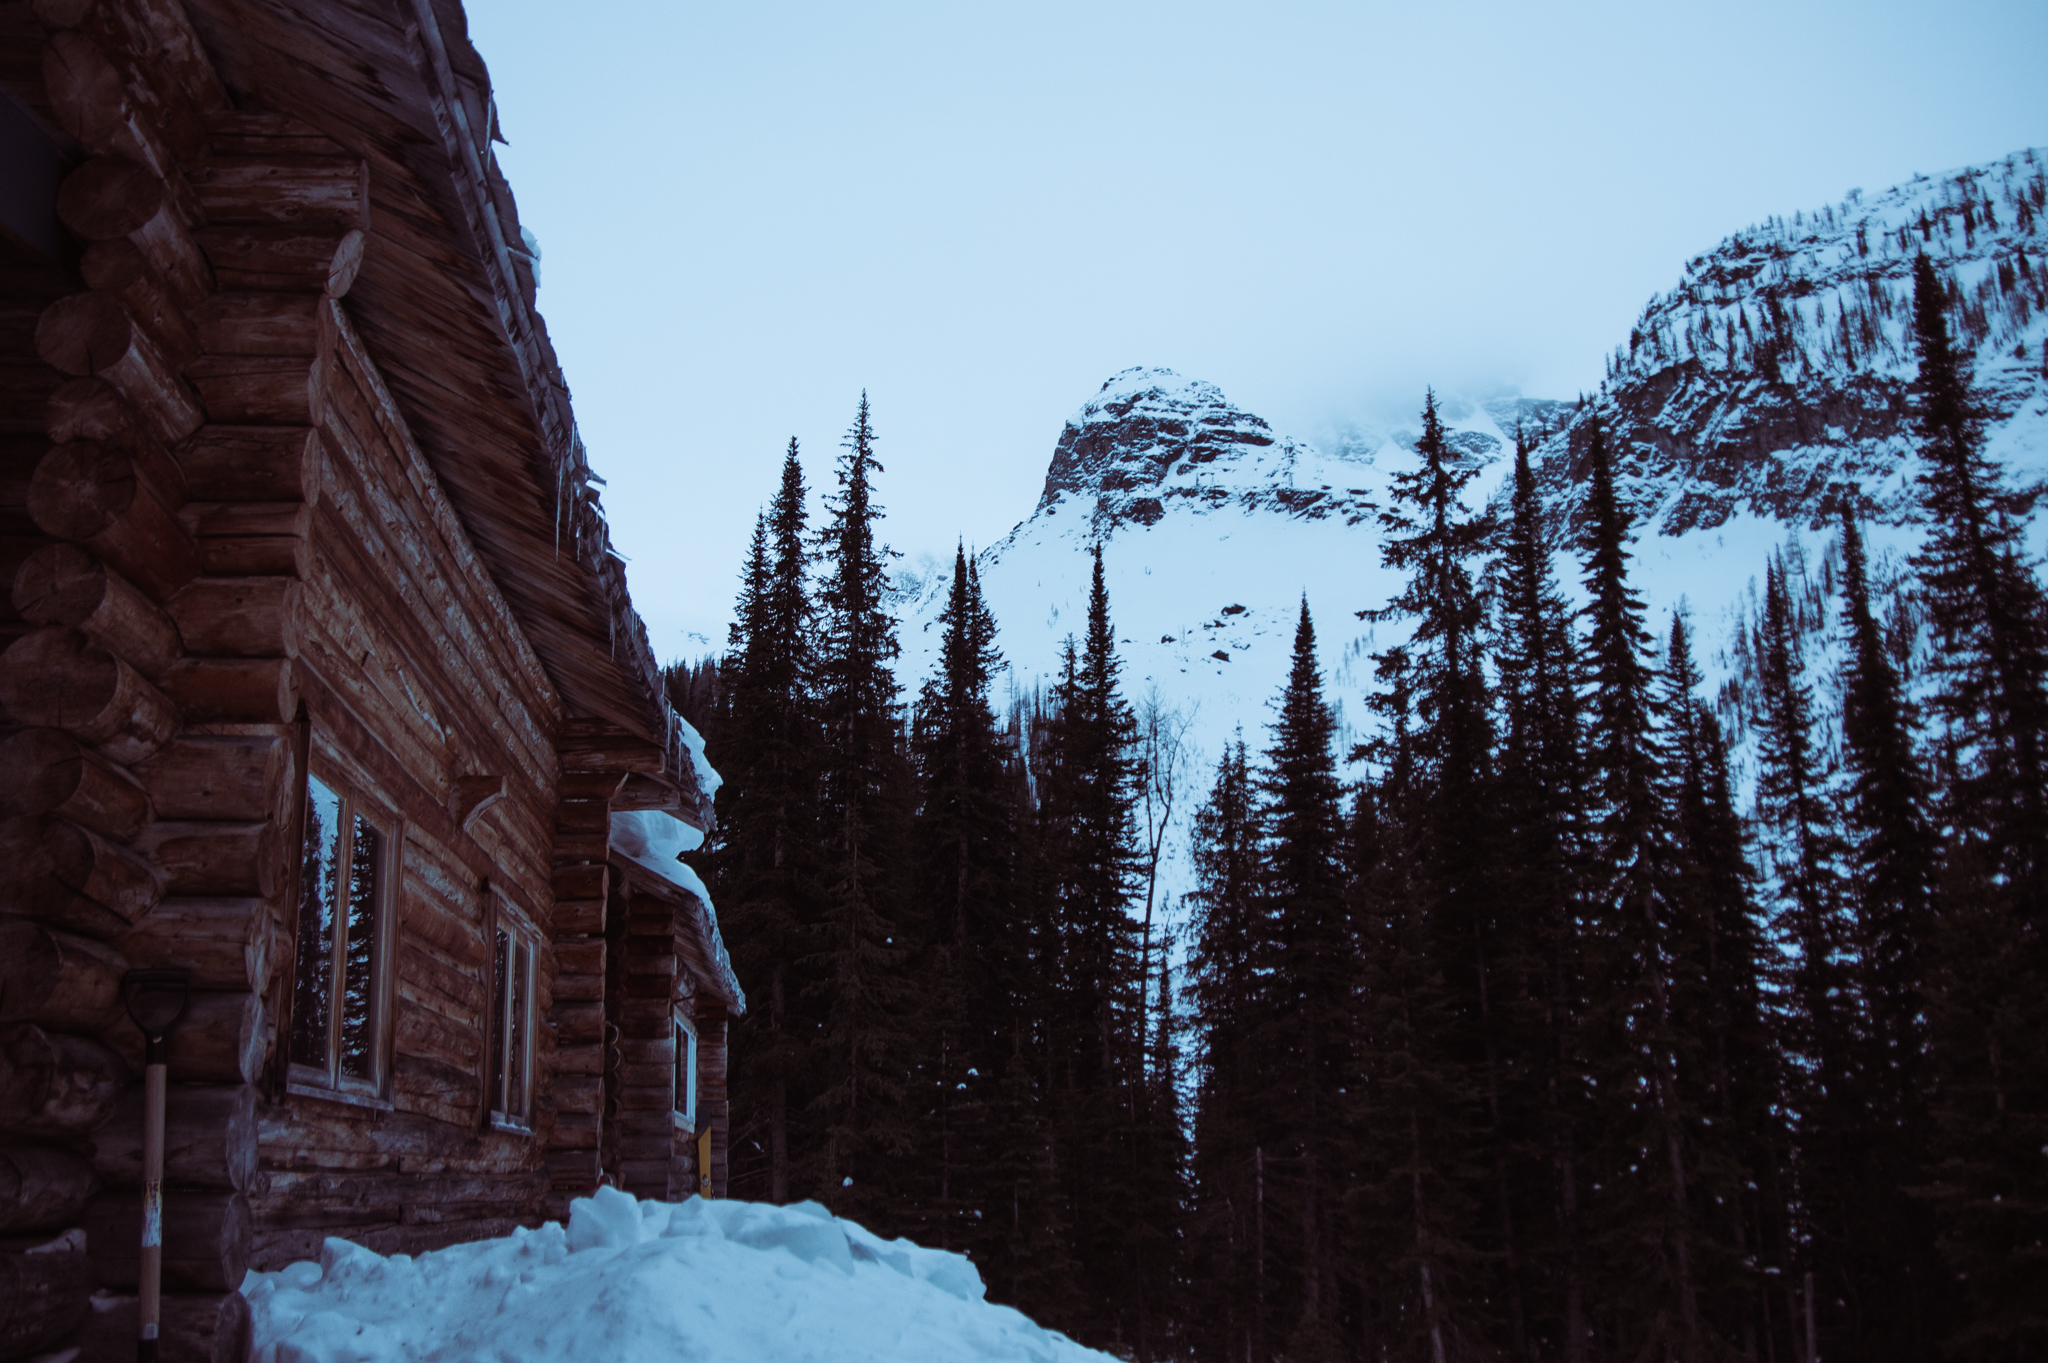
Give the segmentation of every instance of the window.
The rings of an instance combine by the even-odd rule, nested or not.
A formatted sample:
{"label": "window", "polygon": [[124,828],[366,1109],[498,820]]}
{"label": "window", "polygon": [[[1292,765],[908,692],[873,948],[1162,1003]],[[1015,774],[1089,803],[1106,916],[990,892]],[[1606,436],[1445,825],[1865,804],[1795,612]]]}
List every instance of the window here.
{"label": "window", "polygon": [[391,827],[317,777],[308,776],[290,1057],[292,1082],[358,1096],[381,1097],[385,1079],[384,1038],[388,1005],[385,972],[394,839]]}
{"label": "window", "polygon": [[529,929],[502,916],[493,931],[493,984],[487,1105],[492,1123],[525,1128],[530,1125],[532,1108],[536,935]]}
{"label": "window", "polygon": [[682,1012],[675,1013],[675,1047],[674,1110],[680,1123],[694,1131],[697,1124],[696,1106],[698,1083],[698,1039],[692,1023]]}

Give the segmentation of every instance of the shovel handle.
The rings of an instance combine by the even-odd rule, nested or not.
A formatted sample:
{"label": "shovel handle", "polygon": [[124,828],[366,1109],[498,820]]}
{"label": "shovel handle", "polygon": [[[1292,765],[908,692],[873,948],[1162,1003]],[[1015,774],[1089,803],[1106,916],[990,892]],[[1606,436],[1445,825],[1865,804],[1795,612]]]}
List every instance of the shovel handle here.
{"label": "shovel handle", "polygon": [[166,1110],[167,1071],[164,1063],[147,1064],[144,1074],[143,1199],[139,1272],[138,1333],[138,1363],[156,1363],[161,1312],[162,1226],[162,1188]]}

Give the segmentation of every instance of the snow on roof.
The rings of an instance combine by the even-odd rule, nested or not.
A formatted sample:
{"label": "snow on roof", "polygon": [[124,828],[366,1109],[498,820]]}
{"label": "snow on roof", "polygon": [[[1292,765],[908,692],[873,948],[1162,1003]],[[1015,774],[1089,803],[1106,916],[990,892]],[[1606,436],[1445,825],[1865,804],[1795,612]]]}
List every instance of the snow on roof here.
{"label": "snow on roof", "polygon": [[682,855],[701,846],[704,835],[700,830],[662,811],[621,811],[611,815],[609,842],[611,852],[688,894],[698,907],[696,927],[713,987],[739,1012],[745,1011],[745,996],[735,976],[717,924],[716,912],[707,888],[696,870],[679,860]]}
{"label": "snow on roof", "polygon": [[400,1363],[408,1360],[489,1358],[504,1363],[554,1363],[563,1359],[604,1359],[611,1363],[670,1363],[674,1360],[758,1360],[762,1363],[875,1360],[905,1363],[1101,1363],[1110,1356],[1083,1348],[1010,1308],[988,1304],[978,1271],[965,1257],[879,1237],[809,1201],[788,1207],[738,1201],[642,1202],[616,1189],[572,1202],[570,1220],[421,1255],[385,1257],[341,1239],[326,1239],[319,1260],[248,1276],[241,1288],[251,1304],[258,1363]]}

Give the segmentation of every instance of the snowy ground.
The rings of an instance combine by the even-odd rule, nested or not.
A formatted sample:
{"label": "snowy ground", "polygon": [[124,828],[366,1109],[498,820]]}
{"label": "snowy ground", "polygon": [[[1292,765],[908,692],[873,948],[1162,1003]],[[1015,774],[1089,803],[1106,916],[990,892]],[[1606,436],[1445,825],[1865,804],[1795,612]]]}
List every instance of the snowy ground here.
{"label": "snowy ground", "polygon": [[638,1363],[696,1360],[802,1363],[812,1360],[890,1360],[895,1363],[1082,1363],[1107,1359],[1005,1307],[988,1304],[978,1272],[965,1257],[880,1238],[810,1202],[784,1207],[737,1201],[641,1202],[614,1189],[573,1202],[570,1221],[423,1255],[384,1257],[340,1239],[328,1239],[319,1263],[302,1262],[269,1274],[251,1273],[243,1288],[255,1316],[255,1363],[555,1363],[573,1358]]}

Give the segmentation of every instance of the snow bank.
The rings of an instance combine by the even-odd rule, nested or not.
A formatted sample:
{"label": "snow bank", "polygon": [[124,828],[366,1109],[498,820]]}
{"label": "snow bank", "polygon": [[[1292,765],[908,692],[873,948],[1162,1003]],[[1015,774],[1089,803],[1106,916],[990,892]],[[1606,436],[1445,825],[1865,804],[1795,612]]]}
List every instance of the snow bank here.
{"label": "snow bank", "polygon": [[255,1363],[397,1363],[401,1360],[515,1363],[599,1358],[614,1363],[846,1360],[1077,1363],[1108,1358],[1036,1325],[1014,1309],[987,1304],[978,1271],[964,1257],[878,1237],[810,1202],[784,1207],[737,1201],[642,1202],[617,1190],[572,1202],[570,1222],[422,1255],[385,1257],[340,1239],[327,1239],[319,1263],[301,1262],[274,1273],[251,1273],[243,1287],[255,1317]]}

